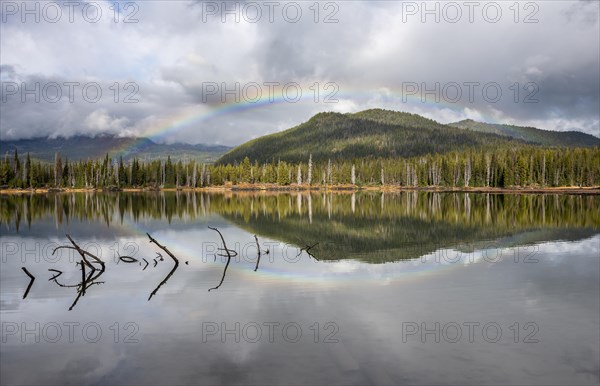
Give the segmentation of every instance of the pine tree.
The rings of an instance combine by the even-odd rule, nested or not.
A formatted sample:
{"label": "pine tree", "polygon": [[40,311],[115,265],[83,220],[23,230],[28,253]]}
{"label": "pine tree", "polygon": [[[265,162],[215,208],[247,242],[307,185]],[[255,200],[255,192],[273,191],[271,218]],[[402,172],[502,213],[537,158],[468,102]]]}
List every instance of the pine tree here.
{"label": "pine tree", "polygon": [[26,155],[26,159],[23,171],[23,176],[24,186],[27,187],[31,187],[30,171],[31,169],[31,160],[29,152]]}
{"label": "pine tree", "polygon": [[251,179],[251,166],[249,158],[246,156],[242,162],[241,167],[241,176],[242,182],[247,183],[249,183]]}
{"label": "pine tree", "polygon": [[170,187],[174,186],[176,182],[175,179],[176,179],[174,167],[171,160],[170,156],[169,155],[165,164],[164,179],[164,184],[166,187]]}
{"label": "pine tree", "polygon": [[0,170],[0,185],[10,187],[11,179],[12,181],[14,177],[13,172],[12,166],[11,168],[9,157],[7,152],[5,156],[4,160],[1,165]]}
{"label": "pine tree", "polygon": [[55,154],[54,176],[54,186],[56,187],[60,187],[62,178],[60,178],[62,173],[62,162],[60,154],[57,151]]}
{"label": "pine tree", "polygon": [[126,186],[127,184],[127,175],[123,161],[122,156],[120,156],[118,166],[118,175],[117,182],[119,187]]}

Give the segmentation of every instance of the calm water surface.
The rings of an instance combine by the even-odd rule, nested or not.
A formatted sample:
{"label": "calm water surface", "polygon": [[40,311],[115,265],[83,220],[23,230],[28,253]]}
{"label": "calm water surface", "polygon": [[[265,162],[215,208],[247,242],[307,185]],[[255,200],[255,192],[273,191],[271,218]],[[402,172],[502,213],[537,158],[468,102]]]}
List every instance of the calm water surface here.
{"label": "calm water surface", "polygon": [[[600,383],[600,197],[567,195],[507,195],[418,193],[294,194],[213,194],[173,193],[88,193],[0,197],[2,226],[0,383],[4,384],[591,384]],[[79,246],[104,260],[105,271],[89,281],[82,279],[81,258],[76,250],[55,247],[70,245],[68,233]],[[221,230],[232,257],[220,288],[208,291],[220,283],[228,258],[219,234],[208,226]],[[149,241],[147,232],[178,258],[178,267],[165,251]],[[23,300],[30,280],[23,267],[36,278]],[[80,293],[81,283],[87,283],[85,294]],[[257,262],[257,239],[262,255]],[[88,267],[82,277],[93,274]]]}

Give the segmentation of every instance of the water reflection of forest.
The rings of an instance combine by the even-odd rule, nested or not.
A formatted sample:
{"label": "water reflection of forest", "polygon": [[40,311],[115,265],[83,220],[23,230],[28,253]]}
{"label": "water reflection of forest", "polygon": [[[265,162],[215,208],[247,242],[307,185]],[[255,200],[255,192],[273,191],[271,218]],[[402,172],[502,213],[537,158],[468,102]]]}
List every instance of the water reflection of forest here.
{"label": "water reflection of forest", "polygon": [[244,194],[189,192],[120,193],[84,193],[5,196],[0,196],[2,221],[4,225],[19,228],[25,223],[29,226],[37,219],[53,217],[57,224],[74,220],[92,220],[110,225],[127,217],[137,221],[150,218],[170,222],[175,219],[192,220],[214,212],[250,232],[300,246],[320,244],[311,252],[321,259],[357,258],[368,261],[386,261],[417,257],[439,248],[470,245],[495,240],[524,244],[537,241],[560,239],[577,239],[595,234],[600,227],[600,197],[573,195],[517,195],[417,192],[395,193],[366,192],[341,194],[323,193],[248,193]]}

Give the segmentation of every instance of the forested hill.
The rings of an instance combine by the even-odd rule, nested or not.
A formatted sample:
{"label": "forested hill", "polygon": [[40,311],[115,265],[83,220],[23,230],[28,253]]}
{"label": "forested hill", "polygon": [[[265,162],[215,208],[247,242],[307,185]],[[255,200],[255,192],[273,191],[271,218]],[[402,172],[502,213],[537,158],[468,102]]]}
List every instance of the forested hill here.
{"label": "forested hill", "polygon": [[351,114],[331,113],[320,113],[314,116],[308,121],[288,130],[254,139],[233,149],[219,159],[218,163],[228,163],[241,162],[246,156],[252,161],[267,162],[280,160],[290,162],[306,161],[311,153],[315,161],[331,159],[347,159],[363,157],[409,157],[433,153],[442,153],[469,147],[515,145],[523,142],[495,134],[475,132],[445,125],[415,114],[377,109],[373,109]]}
{"label": "forested hill", "polygon": [[442,124],[415,114],[378,109],[372,109],[352,114],[330,113],[319,113],[306,122],[287,130],[252,140],[233,149],[221,157],[217,162],[222,164],[240,162],[247,156],[251,161],[268,162],[280,160],[290,162],[306,161],[310,155],[317,161],[366,157],[370,158],[389,157],[410,157],[436,153],[441,153],[468,148],[496,148],[502,146],[513,147],[526,144],[577,146],[600,145],[600,139],[583,133],[551,133],[551,138],[557,138],[548,144],[540,139],[546,131],[534,129],[537,135],[519,136],[512,137],[501,131],[465,130],[463,126],[456,127]]}
{"label": "forested hill", "polygon": [[555,131],[543,130],[532,127],[525,127],[501,124],[492,124],[479,122],[468,119],[450,124],[451,126],[478,132],[487,133],[491,133],[522,140],[534,144],[549,146],[589,147],[600,146],[600,139],[591,135],[576,131],[559,132]]}

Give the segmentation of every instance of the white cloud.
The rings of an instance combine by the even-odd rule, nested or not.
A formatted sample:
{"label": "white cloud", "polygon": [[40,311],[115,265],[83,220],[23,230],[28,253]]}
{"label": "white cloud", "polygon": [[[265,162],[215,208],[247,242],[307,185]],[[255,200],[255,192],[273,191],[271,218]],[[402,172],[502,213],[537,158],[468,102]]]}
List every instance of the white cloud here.
{"label": "white cloud", "polygon": [[94,111],[86,117],[84,124],[86,128],[90,129],[92,133],[120,133],[126,126],[129,120],[128,118],[124,117],[113,117],[109,115],[106,109],[99,109]]}
{"label": "white cloud", "polygon": [[[532,125],[551,130],[579,130],[598,135],[600,94],[598,2],[539,2],[538,23],[515,23],[508,3],[503,3],[503,17],[499,23],[489,23],[481,18],[481,9],[476,10],[474,23],[469,23],[465,12],[459,23],[433,22],[422,23],[418,15],[402,22],[402,2],[338,2],[337,23],[315,23],[308,3],[303,3],[303,18],[297,23],[288,23],[276,12],[273,24],[265,18],[256,23],[220,23],[218,16],[202,21],[202,7],[190,2],[139,2],[136,23],[114,23],[111,2],[100,1],[103,16],[98,23],[86,23],[77,12],[74,23],[69,23],[65,14],[59,23],[21,23],[18,17],[3,23],[0,40],[2,81],[28,82],[99,82],[103,87],[104,99],[93,105],[80,99],[53,104],[21,102],[18,97],[1,104],[0,134],[5,138],[104,132],[145,136],[155,128],[173,126],[186,109],[195,109],[209,118],[175,130],[168,140],[237,144],[254,137],[299,124],[318,111],[354,112],[366,108],[379,107],[418,113],[445,123],[462,119],[493,120]],[[310,95],[310,84],[334,82],[339,86],[338,103],[277,103],[222,111],[220,104],[202,105],[202,82],[242,82],[293,82],[302,84],[304,95]],[[401,99],[403,82],[413,82],[431,87],[437,82],[474,82],[497,82],[502,86],[503,98],[495,103],[489,103],[478,94],[474,101],[427,103]],[[121,99],[128,93],[121,89],[119,103],[113,103],[111,87],[117,81],[122,88],[126,82],[136,82],[140,103],[124,104]],[[539,86],[536,104],[522,104],[526,91],[521,90],[516,103],[510,86],[517,82],[520,86],[533,81]],[[321,8],[320,21],[329,12]],[[121,12],[120,22],[128,13]]]}

